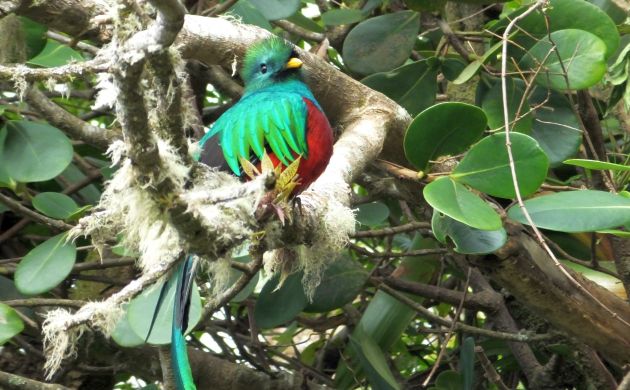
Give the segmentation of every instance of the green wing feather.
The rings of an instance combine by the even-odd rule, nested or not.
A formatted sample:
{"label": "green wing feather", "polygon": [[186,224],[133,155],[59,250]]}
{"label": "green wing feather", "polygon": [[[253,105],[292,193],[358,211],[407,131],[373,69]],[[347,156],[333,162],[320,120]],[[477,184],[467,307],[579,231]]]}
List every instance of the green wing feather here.
{"label": "green wing feather", "polygon": [[288,165],[295,159],[294,155],[307,155],[306,126],[307,107],[300,94],[291,92],[275,91],[255,92],[241,100],[217,120],[210,131],[201,141],[201,146],[209,138],[215,135],[220,136],[220,142],[226,161],[235,174],[240,175],[241,171],[239,165],[240,157],[249,160],[252,150],[258,159],[262,159],[266,144],[284,165]]}

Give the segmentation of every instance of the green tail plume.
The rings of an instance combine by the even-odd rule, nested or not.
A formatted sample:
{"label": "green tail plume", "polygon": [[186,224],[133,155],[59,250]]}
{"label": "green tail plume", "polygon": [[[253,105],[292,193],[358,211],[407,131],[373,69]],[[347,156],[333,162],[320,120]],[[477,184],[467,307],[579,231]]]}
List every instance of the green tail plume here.
{"label": "green tail plume", "polygon": [[188,358],[186,343],[184,334],[188,326],[188,318],[196,263],[190,255],[180,266],[177,273],[177,285],[174,303],[171,347],[172,361],[175,379],[178,390],[197,390],[194,383]]}

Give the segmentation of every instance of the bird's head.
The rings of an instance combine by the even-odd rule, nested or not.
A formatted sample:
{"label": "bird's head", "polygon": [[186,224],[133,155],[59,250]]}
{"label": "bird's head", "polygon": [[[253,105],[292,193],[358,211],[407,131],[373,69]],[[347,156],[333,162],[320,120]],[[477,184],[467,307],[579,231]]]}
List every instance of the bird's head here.
{"label": "bird's head", "polygon": [[273,36],[256,43],[250,47],[245,56],[241,76],[245,84],[246,91],[250,92],[273,85],[273,84],[287,80],[300,78],[300,71],[302,63],[293,45],[281,38]]}

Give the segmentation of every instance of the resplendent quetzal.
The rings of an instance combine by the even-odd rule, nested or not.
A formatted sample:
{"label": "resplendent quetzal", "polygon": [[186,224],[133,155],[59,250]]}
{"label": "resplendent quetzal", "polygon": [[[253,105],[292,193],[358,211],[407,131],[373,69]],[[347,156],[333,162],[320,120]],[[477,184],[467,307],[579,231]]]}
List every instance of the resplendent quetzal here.
{"label": "resplendent quetzal", "polygon": [[[278,37],[270,37],[251,46],[244,59],[241,76],[245,84],[244,94],[239,101],[219,118],[200,142],[202,149],[200,161],[211,166],[230,171],[240,177],[243,172],[241,164],[243,159],[251,161],[256,165],[266,153],[275,165],[281,164],[286,167],[295,159],[300,158],[297,174],[299,182],[293,191],[294,195],[302,191],[322,173],[331,158],[333,145],[333,133],[330,125],[320,106],[302,79],[302,63],[293,45]],[[177,289],[173,316],[172,347],[174,371],[178,388],[184,390],[195,389],[188,360],[184,332],[188,324],[188,312],[195,266],[190,255],[177,271]]]}

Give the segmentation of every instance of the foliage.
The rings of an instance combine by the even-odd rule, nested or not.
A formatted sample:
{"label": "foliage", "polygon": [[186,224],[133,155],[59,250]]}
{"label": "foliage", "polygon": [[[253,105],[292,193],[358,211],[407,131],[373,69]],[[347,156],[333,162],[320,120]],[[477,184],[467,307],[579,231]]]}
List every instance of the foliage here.
{"label": "foliage", "polygon": [[[628,278],[628,258],[614,258],[619,241],[611,237],[628,237],[630,227],[629,168],[630,46],[628,18],[614,0],[551,0],[519,21],[509,33],[507,68],[502,76],[502,35],[509,23],[536,3],[525,0],[504,1],[485,8],[473,1],[382,1],[238,0],[226,13],[285,37],[301,47],[322,53],[334,67],[398,103],[413,117],[403,137],[392,137],[385,149],[398,150],[400,155],[376,163],[352,185],[357,231],[348,248],[323,273],[311,301],[303,290],[303,271],[284,276],[257,269],[238,294],[204,319],[203,310],[213,306],[209,272],[201,272],[194,289],[188,338],[194,348],[270,374],[286,370],[325,385],[346,388],[398,389],[427,387],[432,389],[531,388],[538,386],[505,333],[528,340],[527,346],[538,365],[553,372],[550,388],[597,388],[600,384],[594,365],[619,381],[623,374],[614,360],[605,366],[585,352],[584,340],[549,335],[556,327],[517,299],[497,279],[472,286],[469,266],[485,269],[515,236],[513,226],[530,225],[525,209],[562,260],[580,265],[579,271],[623,295],[619,279]],[[4,80],[0,97],[0,260],[3,276],[0,282],[0,318],[1,368],[42,380],[41,359],[23,344],[39,351],[42,339],[30,324],[42,322],[40,314],[56,306],[76,306],[111,295],[135,277],[134,254],[115,241],[99,247],[82,238],[69,242],[65,230],[96,205],[113,170],[106,152],[75,136],[23,97],[25,87],[17,77]],[[137,377],[149,384],[163,379],[138,365],[136,354],[151,356],[143,346],[169,343],[174,287],[170,281],[151,335],[146,338],[163,280],[126,304],[110,338],[94,337],[79,347],[84,367],[106,366],[107,388],[139,388]],[[101,80],[91,74],[80,78],[37,82],[34,86],[88,127],[118,130],[115,109],[95,107],[94,91]],[[46,23],[22,17],[21,23],[27,57],[12,61],[38,70],[89,61],[105,42],[81,42],[87,46],[68,46],[69,40],[46,37]],[[233,101],[221,78],[211,78],[204,67],[190,65],[188,78],[202,86],[193,89],[206,127]],[[513,329],[492,310],[464,299],[481,291],[497,295]],[[87,384],[96,374],[72,361],[55,381],[71,386],[74,377]],[[253,258],[233,255],[229,286],[247,274]],[[203,14],[230,1],[187,1],[188,12]],[[464,24],[453,9],[465,9],[472,24]],[[523,197],[525,210],[516,202]]]}

